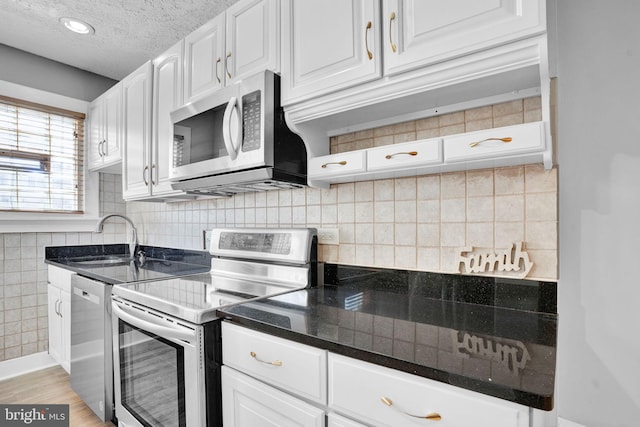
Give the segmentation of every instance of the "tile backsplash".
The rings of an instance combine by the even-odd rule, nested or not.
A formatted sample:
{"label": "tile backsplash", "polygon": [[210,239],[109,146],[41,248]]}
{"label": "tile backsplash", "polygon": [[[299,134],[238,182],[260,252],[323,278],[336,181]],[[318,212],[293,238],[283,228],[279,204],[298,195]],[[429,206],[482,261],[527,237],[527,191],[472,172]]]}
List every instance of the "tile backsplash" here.
{"label": "tile backsplash", "polygon": [[[202,248],[202,231],[216,227],[339,227],[340,245],[320,245],[320,259],[327,262],[442,272],[456,270],[455,260],[460,248],[470,246],[491,250],[505,249],[513,243],[523,241],[534,265],[528,277],[543,280],[557,280],[557,169],[546,170],[540,165],[521,166],[332,185],[330,189],[309,188],[242,194],[229,198],[163,204],[136,202],[127,204],[127,212],[136,223],[143,242],[150,245]],[[331,141],[331,152],[335,153],[432,137],[541,120],[540,97],[534,97],[333,137]]]}
{"label": "tile backsplash", "polygon": [[[0,260],[2,267],[0,274],[0,361],[48,350],[47,275],[47,266],[44,262],[44,247],[48,246],[110,243],[121,242],[126,229],[125,223],[105,225],[103,234],[86,232],[24,233],[0,233]],[[120,175],[101,174],[100,179],[100,214],[115,213],[125,213],[127,207],[122,199]]]}

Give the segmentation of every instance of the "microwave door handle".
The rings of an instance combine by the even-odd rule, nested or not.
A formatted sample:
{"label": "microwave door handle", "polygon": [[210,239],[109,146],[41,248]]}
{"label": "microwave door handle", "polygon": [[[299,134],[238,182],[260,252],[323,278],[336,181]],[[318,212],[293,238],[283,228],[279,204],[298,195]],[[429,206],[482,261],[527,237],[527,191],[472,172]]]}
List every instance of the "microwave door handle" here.
{"label": "microwave door handle", "polygon": [[239,133],[240,129],[240,119],[237,107],[237,98],[232,96],[226,107],[223,117],[223,140],[227,151],[231,160],[235,160],[237,157],[240,137]]}

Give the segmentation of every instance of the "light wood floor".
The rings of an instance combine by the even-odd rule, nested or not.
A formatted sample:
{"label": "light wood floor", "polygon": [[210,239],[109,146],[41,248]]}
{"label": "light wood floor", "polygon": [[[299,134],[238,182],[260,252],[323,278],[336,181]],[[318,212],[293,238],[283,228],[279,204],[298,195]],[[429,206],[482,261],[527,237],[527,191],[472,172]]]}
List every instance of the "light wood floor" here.
{"label": "light wood floor", "polygon": [[0,382],[0,403],[7,404],[70,404],[70,427],[113,427],[112,422],[104,423],[91,411],[71,388],[69,375],[60,366],[56,366],[6,380]]}

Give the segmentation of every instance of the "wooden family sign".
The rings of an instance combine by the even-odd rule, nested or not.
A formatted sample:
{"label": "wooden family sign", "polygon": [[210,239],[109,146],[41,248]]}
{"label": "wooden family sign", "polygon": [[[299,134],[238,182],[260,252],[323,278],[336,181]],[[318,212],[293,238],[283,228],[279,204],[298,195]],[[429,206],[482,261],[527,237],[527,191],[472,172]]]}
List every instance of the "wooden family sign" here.
{"label": "wooden family sign", "polygon": [[527,276],[533,266],[533,262],[531,261],[527,252],[523,250],[524,242],[514,243],[508,248],[502,251],[493,253],[484,252],[480,250],[474,251],[474,247],[466,247],[461,249],[457,260],[458,272],[470,274],[478,274],[496,275],[491,273],[497,272],[510,277],[523,278]]}

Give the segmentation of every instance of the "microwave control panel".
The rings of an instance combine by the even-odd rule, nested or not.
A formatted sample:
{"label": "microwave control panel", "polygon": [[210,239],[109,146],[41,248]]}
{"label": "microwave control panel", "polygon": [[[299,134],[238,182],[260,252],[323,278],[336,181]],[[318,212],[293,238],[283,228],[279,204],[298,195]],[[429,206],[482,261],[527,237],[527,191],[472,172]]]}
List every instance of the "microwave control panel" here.
{"label": "microwave control panel", "polygon": [[261,145],[261,91],[255,91],[242,97],[243,119],[243,133],[242,152],[250,151],[259,149]]}

